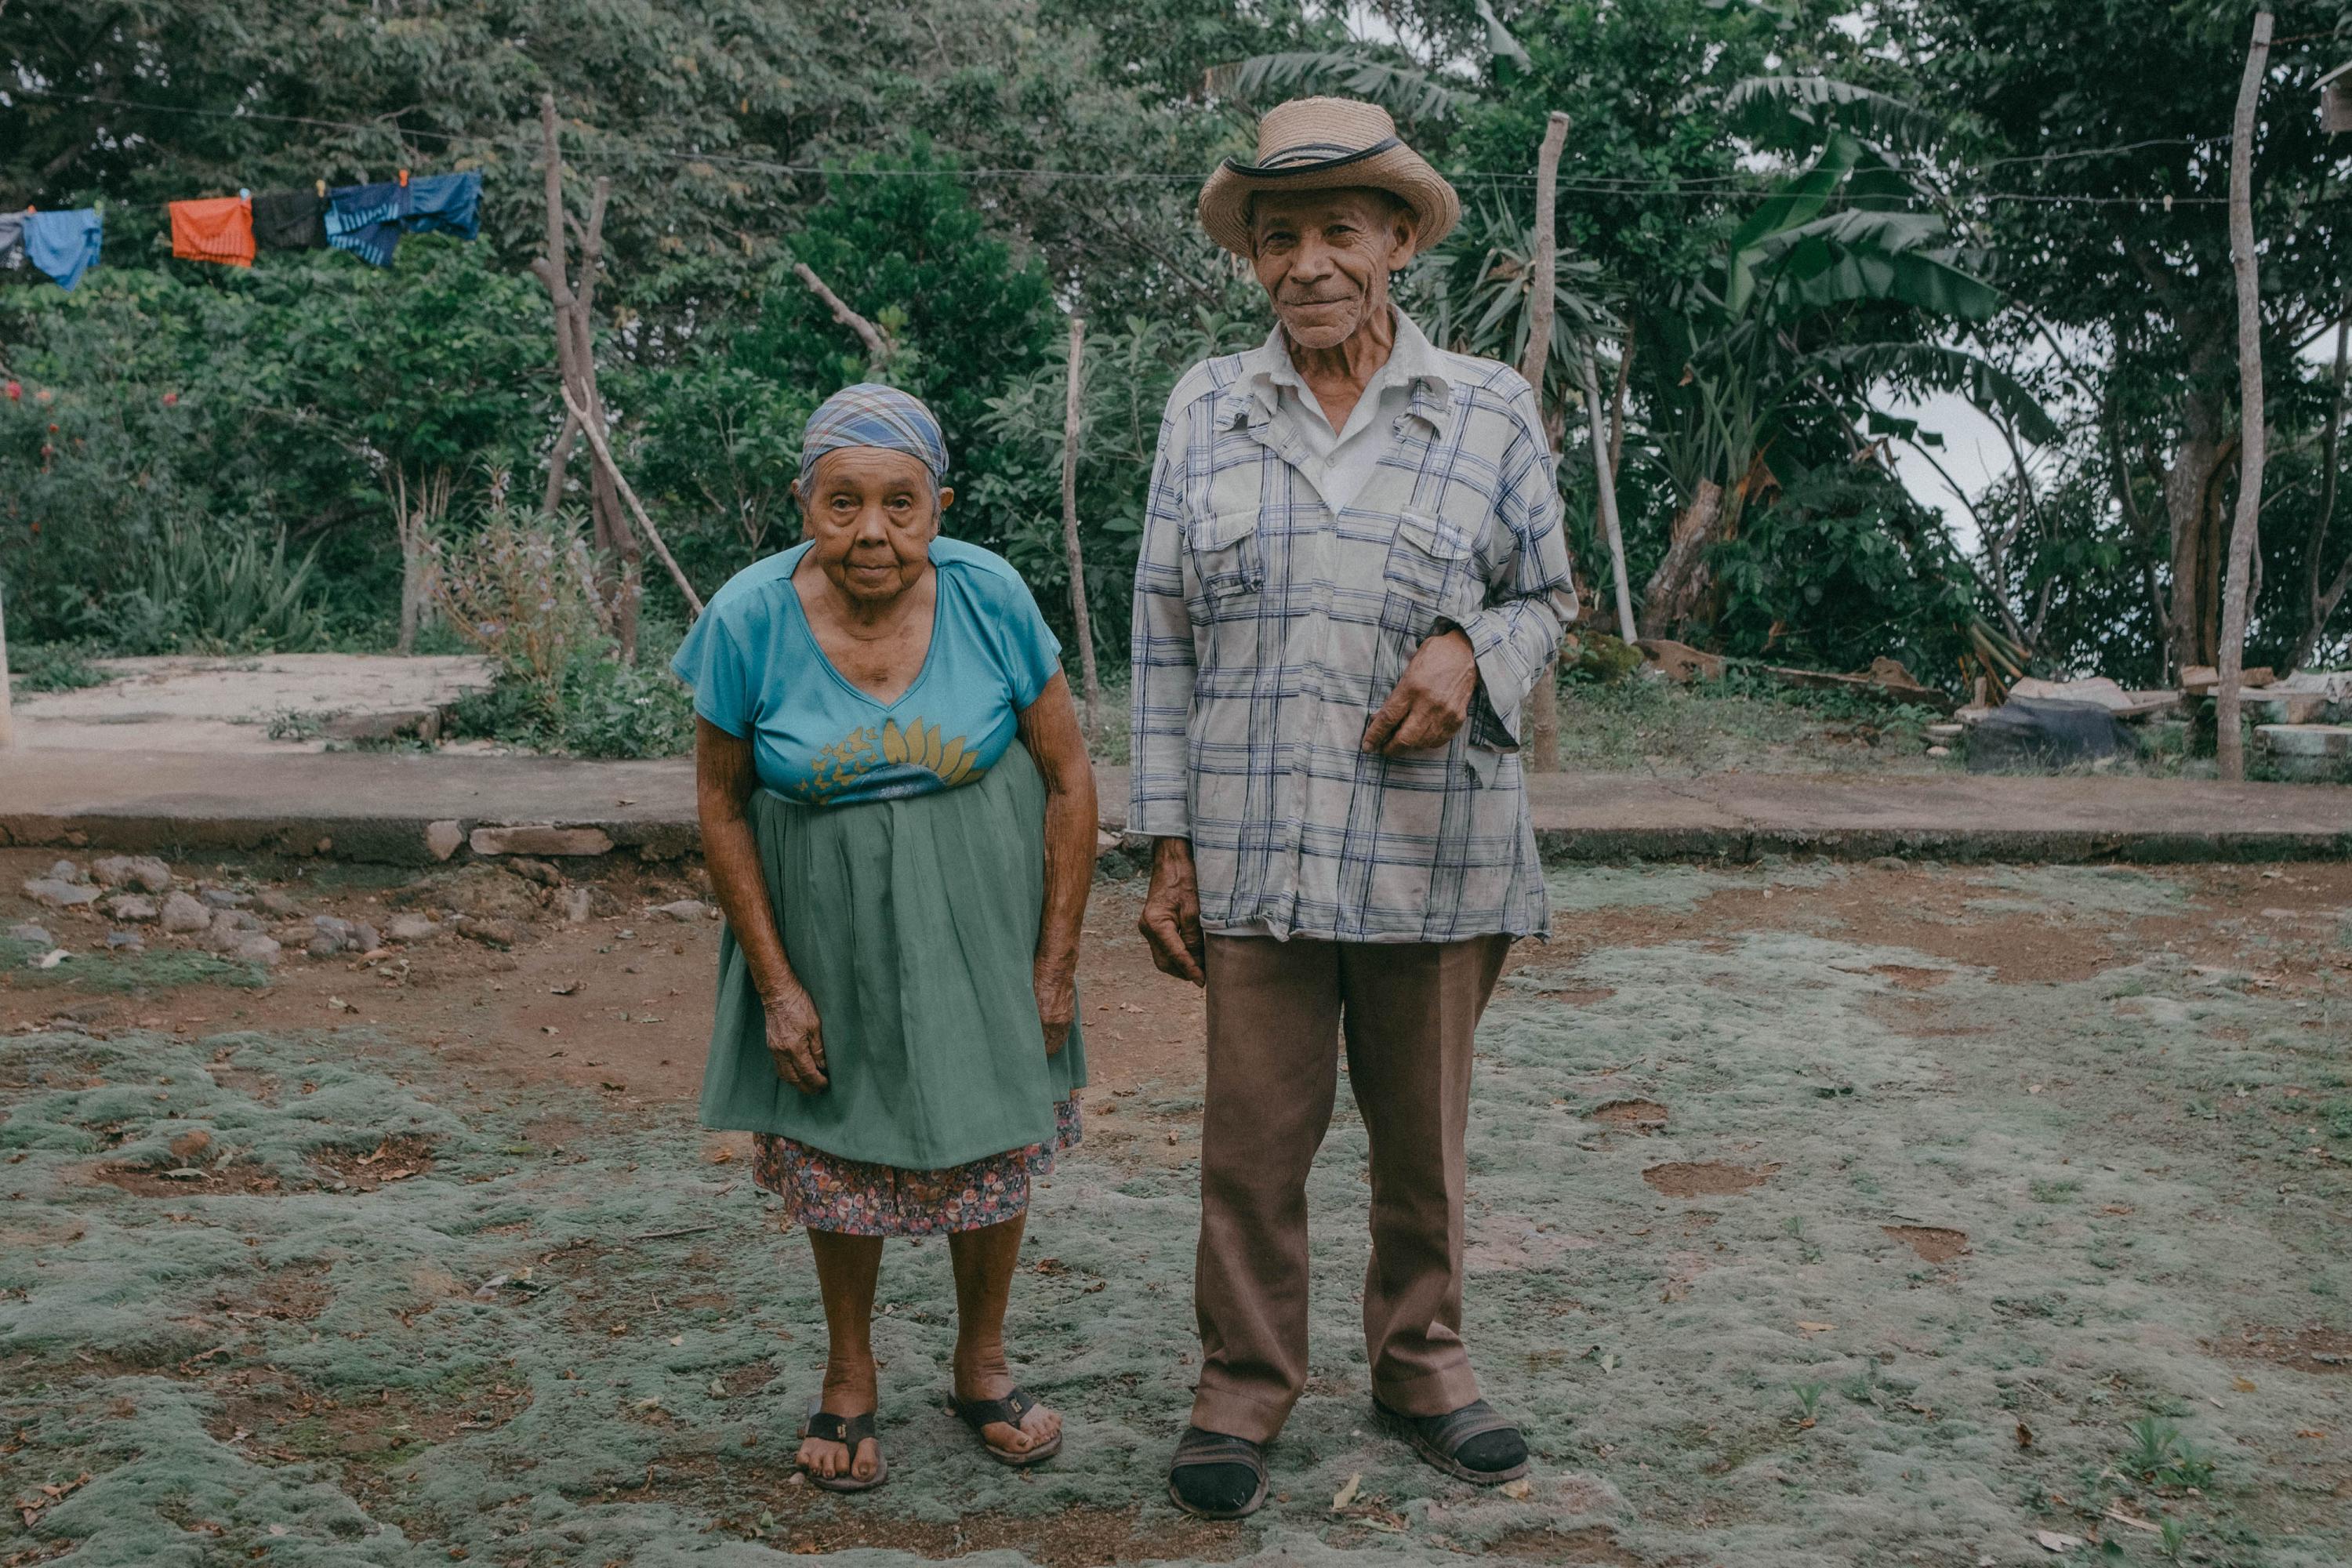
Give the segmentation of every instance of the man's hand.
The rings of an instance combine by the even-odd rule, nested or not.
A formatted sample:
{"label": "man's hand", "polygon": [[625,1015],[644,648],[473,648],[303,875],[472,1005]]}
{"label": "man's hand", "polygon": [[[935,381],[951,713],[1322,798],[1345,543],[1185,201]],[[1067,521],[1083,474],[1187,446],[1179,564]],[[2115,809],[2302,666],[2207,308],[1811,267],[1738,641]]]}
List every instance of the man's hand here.
{"label": "man's hand", "polygon": [[1155,965],[1164,973],[1204,985],[1204,945],[1201,929],[1197,881],[1189,840],[1163,837],[1155,841],[1150,883],[1137,928],[1150,948]]}
{"label": "man's hand", "polygon": [[1430,638],[1417,649],[1386,702],[1370,721],[1361,742],[1361,750],[1393,754],[1433,749],[1448,743],[1466,721],[1477,689],[1478,672],[1475,654],[1468,635],[1457,629]]}
{"label": "man's hand", "polygon": [[828,1085],[819,1017],[813,1000],[803,987],[795,984],[769,999],[764,1005],[767,1044],[777,1072],[784,1081],[806,1095],[824,1090]]}
{"label": "man's hand", "polygon": [[1050,961],[1041,958],[1033,965],[1033,986],[1037,1003],[1046,1056],[1055,1057],[1066,1045],[1075,1017],[1076,999],[1074,965],[1066,961]]}

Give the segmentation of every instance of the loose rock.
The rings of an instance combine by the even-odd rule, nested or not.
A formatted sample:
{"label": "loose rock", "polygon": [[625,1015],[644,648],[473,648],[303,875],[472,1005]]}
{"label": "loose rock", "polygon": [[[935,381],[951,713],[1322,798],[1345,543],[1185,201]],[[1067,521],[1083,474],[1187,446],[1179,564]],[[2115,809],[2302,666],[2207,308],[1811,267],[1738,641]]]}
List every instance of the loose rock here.
{"label": "loose rock", "polygon": [[682,922],[698,921],[707,919],[714,912],[711,906],[696,900],[685,899],[657,907],[658,911]]}
{"label": "loose rock", "polygon": [[542,886],[552,888],[562,885],[563,879],[562,872],[554,866],[547,861],[530,858],[518,858],[509,863],[509,868],[513,873]]}
{"label": "loose rock", "polygon": [[425,848],[436,861],[446,861],[465,841],[465,836],[459,823],[454,820],[443,820],[429,823],[423,832]]}
{"label": "loose rock", "polygon": [[235,958],[272,966],[278,962],[282,950],[278,942],[265,934],[254,934],[247,937],[231,950]]}
{"label": "loose rock", "polygon": [[299,903],[290,895],[278,889],[268,889],[259,894],[259,906],[265,912],[282,917],[298,916],[300,912]]}
{"label": "loose rock", "polygon": [[174,891],[167,896],[161,909],[161,923],[166,931],[183,933],[202,931],[211,925],[212,912],[202,902],[184,892]]}
{"label": "loose rock", "polygon": [[479,943],[501,949],[511,948],[519,934],[515,922],[502,918],[467,919],[457,927],[460,934]]}
{"label": "loose rock", "polygon": [[159,858],[152,857],[110,856],[95,860],[89,869],[101,885],[110,888],[131,887],[152,894],[160,894],[169,889],[173,879],[169,867]]}
{"label": "loose rock", "polygon": [[111,930],[106,937],[106,945],[110,950],[143,951],[144,946],[143,938],[136,931],[122,930]]}
{"label": "loose rock", "polygon": [[133,893],[119,893],[107,898],[101,906],[113,920],[127,923],[143,923],[156,921],[158,914],[157,906],[151,899]]}
{"label": "loose rock", "polygon": [[253,900],[250,894],[218,887],[206,887],[200,889],[199,896],[205,904],[215,909],[223,910],[242,909],[251,904]]}
{"label": "loose rock", "polygon": [[412,943],[428,941],[440,934],[442,926],[427,917],[411,914],[393,917],[383,934],[390,941],[396,943]]}
{"label": "loose rock", "polygon": [[84,870],[70,859],[59,859],[52,864],[46,875],[52,879],[72,884],[86,884],[90,879]]}
{"label": "loose rock", "polygon": [[31,922],[23,922],[9,927],[6,933],[10,940],[29,944],[45,950],[55,944],[52,935],[46,928]]}
{"label": "loose rock", "polygon": [[94,902],[100,895],[100,889],[94,886],[68,881],[52,876],[25,880],[22,886],[26,897],[47,907],[60,909],[77,908]]}

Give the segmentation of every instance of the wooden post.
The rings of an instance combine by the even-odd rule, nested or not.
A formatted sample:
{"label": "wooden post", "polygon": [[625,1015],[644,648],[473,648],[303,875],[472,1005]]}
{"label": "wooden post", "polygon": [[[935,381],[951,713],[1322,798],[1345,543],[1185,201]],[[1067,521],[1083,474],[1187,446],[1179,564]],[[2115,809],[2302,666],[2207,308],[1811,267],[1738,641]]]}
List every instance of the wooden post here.
{"label": "wooden post", "polygon": [[[1556,193],[1558,168],[1570,119],[1562,111],[1549,113],[1537,171],[1535,238],[1529,280],[1528,334],[1519,371],[1535,395],[1539,418],[1544,415],[1544,389],[1556,309]],[[1526,700],[1522,754],[1528,771],[1541,773],[1559,772],[1556,657],[1547,662]]]}
{"label": "wooden post", "polygon": [[2243,747],[2240,731],[2245,632],[2250,610],[2249,579],[2259,525],[2266,442],[2264,398],[2261,349],[2260,286],[2251,206],[2252,164],[2259,95],[2272,38],[2273,13],[2257,10],[2237,103],[2231,156],[2229,226],[2237,296],[2242,416],[2241,471],[2224,584],[2222,625],[2218,655],[2217,760],[2221,778],[2235,782],[2244,777]]}
{"label": "wooden post", "polygon": [[1580,366],[1591,434],[1601,516],[1612,560],[1614,593],[1620,635],[1630,645],[1636,637],[1628,576],[1610,458],[1606,426],[1591,345],[1588,344]]}
{"label": "wooden post", "polygon": [[11,683],[9,678],[5,620],[5,592],[0,592],[0,752],[13,749],[14,740]]}
{"label": "wooden post", "polygon": [[667,547],[656,526],[620,471],[604,437],[598,433],[593,421],[583,419],[568,391],[564,394],[566,406],[622,500],[625,501],[688,605],[690,620],[699,616],[705,605]]}
{"label": "wooden post", "polygon": [[1070,319],[1066,400],[1065,439],[1062,465],[1063,530],[1070,579],[1070,593],[1083,680],[1086,726],[1090,741],[1098,735],[1099,687],[1080,542],[1077,504],[1077,466],[1082,418],[1082,371],[1085,333],[1084,319],[1074,313]]}
{"label": "wooden post", "polygon": [[[530,265],[548,290],[553,313],[560,383],[564,390],[568,416],[552,451],[543,506],[551,514],[562,499],[564,468],[583,424],[603,435],[607,422],[595,374],[593,326],[593,292],[601,264],[601,229],[610,194],[610,180],[600,178],[593,184],[585,226],[571,216],[564,202],[559,122],[552,93],[542,93],[541,105],[544,166],[545,252]],[[592,469],[590,494],[598,579],[595,587],[604,611],[613,622],[623,662],[635,664],[638,599],[641,595],[641,550],[604,464]],[[581,263],[576,288],[570,279],[567,231],[579,241]]]}

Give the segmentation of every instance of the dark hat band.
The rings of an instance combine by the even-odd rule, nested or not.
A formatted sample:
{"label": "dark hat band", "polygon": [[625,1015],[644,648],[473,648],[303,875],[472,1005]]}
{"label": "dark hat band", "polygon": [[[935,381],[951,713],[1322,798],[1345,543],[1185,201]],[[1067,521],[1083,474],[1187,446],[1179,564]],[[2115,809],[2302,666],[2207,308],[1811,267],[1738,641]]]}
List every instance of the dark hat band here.
{"label": "dark hat band", "polygon": [[1300,144],[1280,150],[1260,164],[1247,165],[1230,156],[1224,162],[1224,167],[1233,174],[1250,178],[1275,179],[1330,170],[1363,161],[1402,145],[1400,138],[1391,136],[1360,150],[1349,150],[1337,144],[1322,143]]}

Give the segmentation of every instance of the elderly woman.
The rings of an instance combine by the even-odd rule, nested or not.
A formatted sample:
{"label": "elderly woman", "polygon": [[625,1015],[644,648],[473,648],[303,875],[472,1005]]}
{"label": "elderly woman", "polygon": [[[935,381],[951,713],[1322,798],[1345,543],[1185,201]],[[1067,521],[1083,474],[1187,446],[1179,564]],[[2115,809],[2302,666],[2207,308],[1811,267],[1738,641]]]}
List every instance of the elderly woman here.
{"label": "elderly woman", "polygon": [[808,421],[797,483],[805,542],[740,573],[714,597],[673,662],[696,694],[699,812],[711,880],[728,921],[700,1116],[705,1126],[755,1133],[757,1179],[808,1232],[830,1336],[822,1393],[811,1404],[797,1463],[821,1489],[865,1491],[888,1474],[875,1431],[878,1395],[868,1329],[884,1237],[946,1234],[960,1312],[950,1402],[996,1460],[1019,1467],[1059,1451],[1060,1417],[1013,1384],[1003,1329],[1032,1182],[1080,1136],[1076,1090],[1087,1081],[1074,994],[1076,953],[1097,834],[1093,777],[1055,639],[1022,578],[997,554],[940,537],[947,456],[939,425],[924,404],[893,388],[862,384],[835,394]]}

